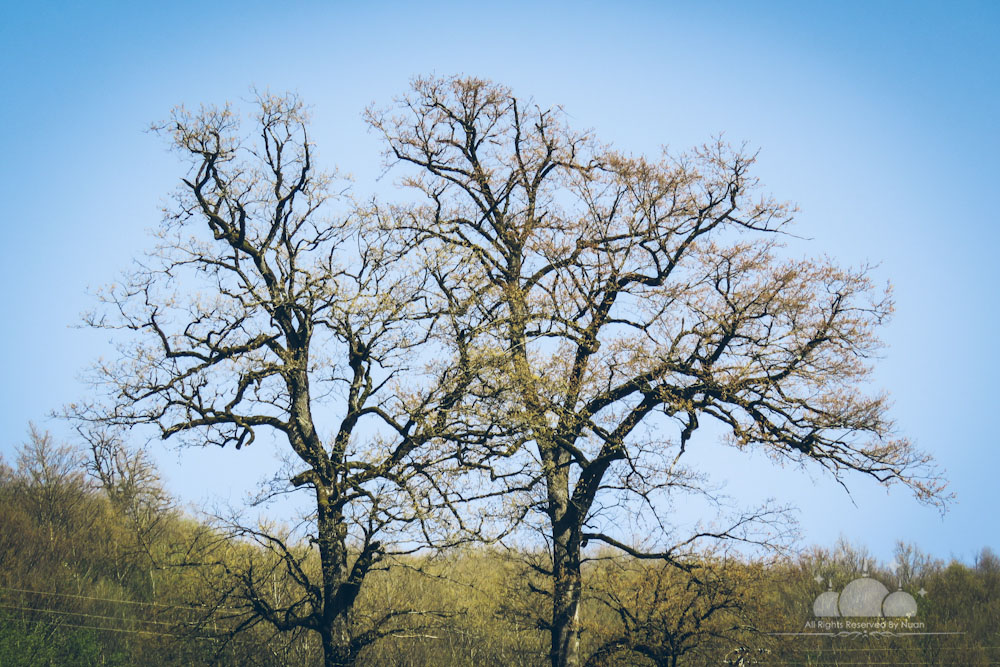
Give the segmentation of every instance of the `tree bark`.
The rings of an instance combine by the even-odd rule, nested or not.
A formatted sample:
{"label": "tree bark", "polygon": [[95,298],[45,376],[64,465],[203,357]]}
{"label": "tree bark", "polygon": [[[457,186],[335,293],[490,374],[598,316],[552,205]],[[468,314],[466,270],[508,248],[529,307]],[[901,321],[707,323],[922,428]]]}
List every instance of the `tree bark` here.
{"label": "tree bark", "polygon": [[541,457],[547,468],[546,475],[549,515],[552,524],[553,552],[553,610],[552,614],[550,660],[553,667],[580,667],[579,637],[579,609],[582,591],[581,568],[581,534],[578,514],[571,501],[569,471],[569,457],[567,453],[557,448],[554,443],[540,443]]}
{"label": "tree bark", "polygon": [[346,629],[335,627],[342,624],[336,624],[331,627],[324,627],[320,631],[324,656],[324,667],[348,667],[354,663],[349,641],[346,641]]}
{"label": "tree bark", "polygon": [[344,606],[341,593],[348,575],[348,565],[346,541],[346,527],[341,510],[332,503],[329,490],[322,484],[317,484],[316,491],[318,513],[317,518],[317,534],[322,575],[323,609],[318,616],[319,630],[322,640],[325,667],[343,667],[353,664],[350,636],[347,626],[347,611],[350,605]]}
{"label": "tree bark", "polygon": [[578,667],[580,663],[579,637],[580,633],[579,610],[581,599],[580,543],[578,526],[567,526],[553,530],[553,567],[554,589],[550,660],[553,667]]}

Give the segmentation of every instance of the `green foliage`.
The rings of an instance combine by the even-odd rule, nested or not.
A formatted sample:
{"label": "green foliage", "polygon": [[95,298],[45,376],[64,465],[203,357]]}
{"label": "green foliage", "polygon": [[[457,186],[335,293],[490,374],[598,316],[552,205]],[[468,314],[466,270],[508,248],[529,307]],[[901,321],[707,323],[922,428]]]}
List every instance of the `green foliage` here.
{"label": "green foliage", "polygon": [[105,654],[102,650],[97,632],[91,630],[70,628],[56,624],[49,626],[41,624],[30,626],[14,622],[3,621],[0,625],[0,664],[10,667],[29,667],[74,665],[82,667],[93,665],[122,666],[130,664],[123,654]]}
{"label": "green foliage", "polygon": [[[277,633],[231,604],[232,574],[251,561],[258,567],[281,561],[260,544],[233,536],[174,509],[158,484],[152,466],[134,478],[131,497],[148,499],[141,511],[86,475],[88,467],[78,452],[33,429],[15,468],[0,464],[0,665],[318,665],[323,657],[314,633]],[[762,562],[704,554],[684,569],[604,551],[591,554],[581,610],[582,653],[589,665],[817,664],[822,663],[882,664],[901,662],[974,665],[997,664],[1000,653],[1000,558],[986,548],[970,563],[936,561],[912,545],[899,544],[892,564],[880,564],[863,549],[842,542],[833,549],[812,548],[789,560]],[[361,637],[390,611],[380,636],[360,652],[358,665],[412,665],[543,665],[548,658],[546,578],[538,573],[549,557],[544,553],[469,547],[397,558],[373,571],[350,619],[352,636]],[[867,638],[779,636],[772,633],[801,632],[814,618],[812,602],[823,590],[838,590],[865,573],[893,590],[902,589],[919,600],[916,619],[926,631],[961,633],[952,635],[873,636]],[[278,599],[295,586],[282,566],[264,570]],[[307,568],[319,566],[309,544],[291,543]]]}
{"label": "green foliage", "polygon": [[836,663],[873,664],[921,663],[926,664],[982,665],[995,664],[1000,660],[1000,603],[995,555],[988,549],[983,551],[972,566],[956,561],[945,564],[924,554],[914,545],[898,543],[892,564],[880,564],[863,549],[842,542],[833,550],[813,549],[773,569],[775,586],[772,602],[764,609],[770,629],[777,632],[804,632],[806,623],[814,620],[812,602],[824,590],[840,591],[852,580],[866,575],[884,584],[889,591],[902,590],[912,595],[917,603],[917,615],[908,619],[831,618],[830,621],[879,622],[884,621],[911,624],[858,636],[839,635],[852,628],[834,629],[835,636],[803,636],[783,637],[773,652],[796,664]]}

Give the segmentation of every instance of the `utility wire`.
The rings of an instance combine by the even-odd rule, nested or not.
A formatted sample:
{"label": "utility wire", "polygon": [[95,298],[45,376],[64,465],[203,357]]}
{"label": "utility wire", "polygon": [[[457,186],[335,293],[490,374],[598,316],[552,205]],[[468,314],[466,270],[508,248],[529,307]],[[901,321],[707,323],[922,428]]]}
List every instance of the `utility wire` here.
{"label": "utility wire", "polygon": [[[206,611],[214,609],[210,605],[195,605],[173,604],[150,602],[144,602],[120,599],[103,598],[76,594],[70,594],[47,591],[39,591],[24,589],[6,587],[0,586],[0,591],[7,591],[37,595],[42,595],[117,603],[124,604],[152,606],[174,609],[189,609],[202,611]],[[240,609],[231,607],[220,606],[214,608],[215,612],[219,610],[244,611]]]}
{"label": "utility wire", "polygon": [[83,612],[69,611],[46,608],[16,606],[0,604],[0,609],[60,614],[86,617],[107,620],[147,623],[170,626],[176,626],[181,625],[184,623],[151,620],[136,618],[124,618],[120,617],[91,614]]}
{"label": "utility wire", "polygon": [[[175,637],[212,640],[217,638],[209,636],[199,635],[179,634],[146,630],[104,627],[89,625],[60,622],[52,625],[57,628],[66,627],[80,628],[103,631],[132,633],[135,634],[145,634],[157,636]],[[21,620],[14,617],[8,617],[6,620],[16,621]],[[40,619],[32,622],[37,625],[43,623]],[[24,621],[28,623],[33,621]]]}

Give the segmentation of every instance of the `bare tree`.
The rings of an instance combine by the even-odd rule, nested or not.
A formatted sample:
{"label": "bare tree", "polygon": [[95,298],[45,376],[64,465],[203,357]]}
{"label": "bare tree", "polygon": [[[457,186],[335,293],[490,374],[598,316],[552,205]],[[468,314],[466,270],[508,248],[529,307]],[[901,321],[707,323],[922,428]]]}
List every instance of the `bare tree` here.
{"label": "bare tree", "polygon": [[110,501],[128,520],[141,549],[149,555],[151,543],[158,532],[163,519],[173,506],[173,500],[164,488],[155,464],[145,450],[129,447],[119,433],[109,429],[82,429],[78,431],[89,448],[90,456],[85,466],[92,477],[98,482]]}
{"label": "bare tree", "polygon": [[165,489],[155,464],[145,450],[128,446],[120,432],[106,428],[85,428],[79,424],[78,433],[91,451],[85,466],[89,474],[100,485],[112,506],[128,525],[127,538],[124,550],[127,567],[116,567],[119,581],[128,575],[131,568],[141,563],[148,574],[151,598],[155,600],[157,587],[156,572],[162,565],[162,555],[156,553],[154,545],[160,542],[172,516],[174,501]]}
{"label": "bare tree", "polygon": [[876,329],[892,312],[890,294],[873,286],[868,269],[845,270],[826,260],[782,260],[777,252],[779,233],[793,219],[791,207],[760,195],[751,170],[755,156],[719,142],[657,161],[620,155],[569,129],[562,112],[517,99],[506,87],[473,78],[416,79],[411,93],[386,110],[369,110],[368,122],[385,136],[388,160],[409,165],[405,183],[426,195],[428,204],[395,211],[395,228],[451,264],[449,292],[473,300],[493,325],[476,330],[479,347],[504,351],[503,377],[511,384],[508,419],[533,444],[534,470],[543,487],[537,504],[548,525],[552,580],[551,661],[554,666],[578,665],[581,546],[588,540],[612,545],[636,555],[649,555],[598,523],[603,497],[633,494],[656,515],[654,497],[675,482],[678,461],[703,421],[721,422],[738,448],[761,447],[777,459],[818,463],[839,478],[858,470],[884,483],[903,482],[922,500],[940,500],[942,487],[909,441],[894,437],[886,397],[862,392],[878,342]]}
{"label": "bare tree", "polygon": [[242,136],[239,118],[230,108],[176,109],[169,121],[155,127],[191,165],[157,235],[159,245],[123,281],[102,293],[103,308],[87,319],[91,326],[121,331],[119,357],[97,367],[95,380],[107,400],[71,407],[70,412],[83,422],[120,427],[154,425],[161,436],[197,445],[250,446],[262,431],[269,431],[292,452],[300,468],[288,480],[293,488],[311,489],[313,500],[306,540],[286,541],[284,533],[245,527],[240,533],[271,550],[271,562],[289,577],[291,591],[273,594],[273,571],[262,572],[253,562],[233,575],[248,624],[264,621],[280,631],[319,633],[327,665],[348,664],[400,614],[390,611],[362,633],[351,631],[350,612],[368,571],[397,550],[413,550],[414,539],[442,539],[431,520],[454,500],[450,479],[456,476],[461,442],[487,442],[492,434],[474,431],[488,420],[468,418],[472,408],[466,388],[476,382],[475,355],[463,340],[463,304],[431,300],[426,294],[427,273],[417,264],[409,265],[368,214],[347,202],[347,213],[334,218],[327,212],[333,200],[347,200],[332,190],[338,181],[317,169],[303,106],[296,98],[258,95],[255,136]]}
{"label": "bare tree", "polygon": [[762,591],[761,579],[773,562],[744,563],[737,559],[705,552],[698,563],[686,568],[676,567],[672,564],[624,556],[601,563],[590,590],[596,601],[610,612],[617,622],[610,629],[594,628],[600,644],[585,663],[592,666],[617,664],[624,655],[640,655],[657,666],[673,667],[685,656],[701,656],[705,664],[733,650],[756,651],[763,649],[766,639],[754,621],[761,616],[753,601]]}
{"label": "bare tree", "polygon": [[55,541],[57,533],[66,532],[72,528],[81,529],[77,524],[80,517],[79,507],[90,489],[84,474],[82,452],[71,443],[58,443],[49,432],[41,430],[33,423],[29,423],[29,438],[17,448],[17,473],[25,485],[24,497],[31,511],[40,522],[48,528],[49,540]]}

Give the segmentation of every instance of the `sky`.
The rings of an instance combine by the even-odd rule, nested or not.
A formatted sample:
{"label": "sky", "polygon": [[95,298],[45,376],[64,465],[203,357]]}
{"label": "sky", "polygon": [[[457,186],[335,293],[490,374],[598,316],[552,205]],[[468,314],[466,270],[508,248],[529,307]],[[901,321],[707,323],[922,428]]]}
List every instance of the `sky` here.
{"label": "sky", "polygon": [[[184,168],[148,128],[175,107],[246,100],[251,88],[297,92],[313,109],[313,134],[322,163],[354,175],[356,192],[393,195],[392,176],[383,176],[379,141],[361,121],[365,105],[387,105],[414,76],[464,74],[495,80],[545,106],[562,105],[573,124],[626,152],[656,155],[664,144],[679,151],[718,136],[761,149],[757,174],[768,192],[799,205],[793,252],[834,257],[843,265],[876,264],[875,277],[895,285],[896,315],[882,333],[887,345],[872,387],[891,393],[898,430],[936,458],[957,498],[945,515],[919,504],[902,487],[887,491],[867,478],[847,478],[850,495],[817,468],[779,467],[762,455],[737,453],[705,437],[691,444],[692,461],[741,504],[771,498],[798,506],[804,544],[830,546],[842,537],[887,560],[897,539],[911,542],[937,557],[969,559],[984,546],[1000,547],[996,505],[1000,452],[994,395],[1000,368],[995,340],[1000,323],[994,256],[999,246],[996,161],[1000,155],[1000,2],[701,2],[405,3],[245,2],[210,3],[3,3],[0,16],[0,127],[4,128],[0,166],[0,282],[3,286],[0,403],[0,453],[10,462],[31,421],[67,439],[71,429],[49,414],[93,391],[81,379],[89,364],[114,352],[105,334],[79,328],[80,314],[95,305],[94,290],[111,281],[152,243],[148,235]],[[238,499],[274,467],[268,446],[241,450],[180,450],[155,442],[154,449],[171,490],[194,508]]]}

